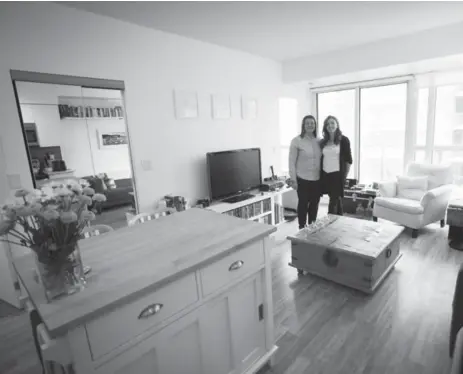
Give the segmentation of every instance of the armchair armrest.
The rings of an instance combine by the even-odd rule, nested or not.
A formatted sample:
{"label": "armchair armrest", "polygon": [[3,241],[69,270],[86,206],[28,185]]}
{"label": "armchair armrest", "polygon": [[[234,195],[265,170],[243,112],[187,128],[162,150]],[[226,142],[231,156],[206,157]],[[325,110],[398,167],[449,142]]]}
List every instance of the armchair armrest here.
{"label": "armchair armrest", "polygon": [[446,207],[451,196],[453,189],[453,185],[444,185],[427,191],[423,197],[422,197],[420,202],[424,209],[425,209],[431,205],[445,206]]}
{"label": "armchair armrest", "polygon": [[425,225],[442,220],[445,218],[447,207],[453,191],[453,185],[444,185],[427,191],[421,199],[420,203],[424,209],[424,213],[422,221],[422,224]]}
{"label": "armchair armrest", "polygon": [[395,197],[397,194],[397,182],[395,181],[384,181],[378,183],[379,195],[379,196],[388,197]]}

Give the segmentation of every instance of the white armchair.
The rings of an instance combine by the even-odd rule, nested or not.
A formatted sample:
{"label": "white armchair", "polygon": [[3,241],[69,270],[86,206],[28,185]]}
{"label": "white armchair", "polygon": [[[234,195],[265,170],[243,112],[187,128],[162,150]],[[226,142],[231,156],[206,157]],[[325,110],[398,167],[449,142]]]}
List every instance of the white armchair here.
{"label": "white armchair", "polygon": [[440,221],[442,228],[445,224],[444,220],[448,203],[453,189],[452,180],[453,178],[451,166],[443,165],[431,165],[425,164],[413,163],[409,165],[406,177],[398,177],[396,181],[379,182],[379,195],[375,200],[373,211],[374,220],[380,218],[395,222],[412,229],[412,237],[416,239],[419,229],[431,223]]}

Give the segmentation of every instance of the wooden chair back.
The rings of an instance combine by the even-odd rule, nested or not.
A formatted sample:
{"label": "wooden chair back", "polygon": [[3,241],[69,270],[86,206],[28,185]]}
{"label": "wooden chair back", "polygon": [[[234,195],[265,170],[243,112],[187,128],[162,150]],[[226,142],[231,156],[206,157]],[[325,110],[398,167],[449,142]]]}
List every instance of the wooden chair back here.
{"label": "wooden chair back", "polygon": [[93,225],[85,228],[83,231],[82,235],[84,239],[89,237],[96,236],[106,233],[114,231],[114,229],[110,226],[102,224],[96,224],[98,225]]}
{"label": "wooden chair back", "polygon": [[128,226],[132,226],[137,224],[144,223],[148,221],[155,220],[168,215],[173,214],[175,210],[173,209],[168,209],[161,211],[157,212],[143,213],[138,214],[128,220]]}

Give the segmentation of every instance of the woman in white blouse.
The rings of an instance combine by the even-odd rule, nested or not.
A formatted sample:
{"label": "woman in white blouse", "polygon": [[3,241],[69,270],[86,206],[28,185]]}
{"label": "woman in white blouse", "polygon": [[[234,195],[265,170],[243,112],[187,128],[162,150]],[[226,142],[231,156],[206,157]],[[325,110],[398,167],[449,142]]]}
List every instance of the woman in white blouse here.
{"label": "woman in white blouse", "polygon": [[324,120],[323,133],[323,138],[320,144],[322,149],[321,164],[321,184],[322,194],[329,194],[329,202],[328,213],[341,215],[343,214],[342,203],[342,198],[344,195],[344,190],[345,180],[349,172],[352,162],[352,156],[350,142],[346,136],[342,135],[337,118],[333,116],[329,116]]}
{"label": "woman in white blouse", "polygon": [[321,151],[317,134],[317,123],[315,118],[311,115],[307,115],[302,119],[301,133],[291,141],[289,153],[289,162],[290,186],[297,190],[298,198],[298,217],[299,229],[304,228],[307,222],[307,217],[309,224],[316,220],[318,211],[318,207],[321,193],[319,184],[320,174]]}

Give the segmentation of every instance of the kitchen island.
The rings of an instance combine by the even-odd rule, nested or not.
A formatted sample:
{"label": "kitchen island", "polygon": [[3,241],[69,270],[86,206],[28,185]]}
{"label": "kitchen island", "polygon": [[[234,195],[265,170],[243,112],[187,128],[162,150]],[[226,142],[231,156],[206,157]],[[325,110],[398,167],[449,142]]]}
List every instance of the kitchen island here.
{"label": "kitchen island", "polygon": [[38,328],[39,339],[45,360],[59,363],[67,373],[84,374],[142,374],[147,373],[170,374],[238,374],[255,372],[270,359],[277,348],[274,343],[270,252],[271,242],[269,235],[276,230],[274,227],[244,220],[201,209],[191,209],[186,211],[84,240],[79,242],[84,264],[93,268],[87,279],[87,287],[81,292],[47,303],[39,284],[35,281],[33,255],[28,255],[14,259],[14,266],[30,303],[44,321]]}

